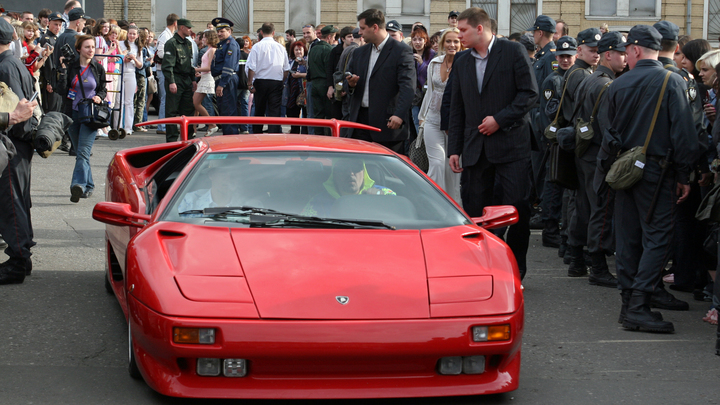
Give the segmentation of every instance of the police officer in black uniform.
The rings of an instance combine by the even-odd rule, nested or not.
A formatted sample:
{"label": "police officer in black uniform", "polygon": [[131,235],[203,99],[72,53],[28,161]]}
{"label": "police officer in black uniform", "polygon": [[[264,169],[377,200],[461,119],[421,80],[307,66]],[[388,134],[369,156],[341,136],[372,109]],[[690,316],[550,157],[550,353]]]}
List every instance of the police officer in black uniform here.
{"label": "police officer in black uniform", "polygon": [[[689,178],[698,153],[698,140],[689,103],[687,99],[685,81],[678,74],[670,74],[667,78],[666,88],[646,153],[647,158],[643,168],[643,177],[630,188],[616,191],[615,210],[617,276],[622,297],[621,318],[625,329],[667,333],[674,331],[673,323],[662,320],[650,311],[651,296],[657,285],[671,247],[675,207],[686,200],[690,191]],[[598,157],[598,171],[607,172],[615,152],[623,152],[645,143],[667,72],[657,59],[662,37],[654,27],[636,24],[630,31],[625,44],[629,71],[614,81],[607,91],[609,128],[603,134],[602,150]],[[668,160],[672,161],[667,170],[660,168]],[[648,222],[645,218],[652,213]],[[656,204],[651,212],[652,203]],[[658,198],[652,198],[657,192]]]}
{"label": "police officer in black uniform", "polygon": [[[556,31],[556,23],[551,17],[544,15],[539,15],[532,26],[527,30],[532,32],[534,42],[536,46],[533,68],[538,86],[558,67],[555,58],[555,44],[552,39],[553,35]],[[540,122],[543,115],[540,108],[540,100],[530,112],[532,135],[534,139],[533,151],[531,155],[533,166],[535,186],[538,197],[543,201],[545,184],[542,165],[544,151],[538,146],[543,144],[542,135],[545,128]],[[558,247],[560,243],[560,236],[557,227],[548,222],[549,219],[546,212],[541,212],[540,217],[543,223],[543,246],[552,247]]]}
{"label": "police officer in black uniform", "polygon": [[[658,59],[663,65],[667,69],[682,76],[687,86],[686,92],[692,112],[699,143],[698,156],[694,167],[696,176],[692,176],[690,183],[690,194],[686,202],[678,206],[673,238],[680,243],[674,243],[673,269],[675,281],[669,288],[689,292],[693,290],[696,271],[704,272],[707,267],[703,260],[706,255],[702,247],[706,234],[704,227],[694,216],[702,198],[700,186],[707,186],[712,184],[712,177],[705,154],[708,148],[708,135],[704,122],[705,118],[702,99],[697,83],[692,74],[685,69],[678,69],[673,59],[674,52],[679,51],[678,39],[679,27],[670,21],[660,21],[652,26],[662,35],[661,49]],[[651,305],[658,308],[672,310],[689,310],[689,304],[676,298],[665,289],[661,277],[658,286],[652,297]]]}
{"label": "police officer in black uniform", "polygon": [[[34,117],[11,126],[7,133],[17,152],[0,176],[0,235],[8,244],[5,252],[10,258],[0,265],[0,284],[22,283],[31,270],[32,265],[30,248],[35,245],[30,215],[31,201],[30,195],[31,161],[33,150],[31,135],[33,124],[37,122]],[[33,79],[21,61],[15,57],[9,47],[15,29],[4,19],[0,18],[0,81],[8,85],[20,100],[31,98],[34,93]],[[37,106],[37,101],[32,102]]]}
{"label": "police officer in black uniform", "polygon": [[[240,76],[238,75],[239,63],[242,51],[240,46],[232,35],[233,22],[225,18],[219,17],[212,20],[212,24],[217,30],[220,40],[217,47],[211,69],[211,73],[215,78],[216,94],[220,115],[225,116],[238,116],[238,92]],[[222,129],[224,135],[238,134],[238,124],[223,124]]]}
{"label": "police officer in black uniform", "polygon": [[[537,119],[538,127],[543,131],[555,119],[560,103],[563,87],[565,73],[575,62],[577,47],[577,40],[569,36],[564,36],[558,39],[555,54],[557,68],[542,82],[540,90],[540,113]],[[561,185],[547,181],[548,165],[547,158],[544,165],[537,174],[541,180],[545,180],[543,190],[543,197],[541,203],[543,223],[542,242],[545,247],[559,247],[567,237],[560,234],[559,223],[561,219],[562,197],[564,189]],[[551,143],[541,134],[540,141],[541,148],[546,154]]]}
{"label": "police officer in black uniform", "polygon": [[[54,111],[60,112],[62,108],[62,96],[54,92],[52,88],[56,87],[57,71],[54,61],[54,57],[47,60],[40,70],[40,85],[42,96],[43,111],[47,112]],[[46,46],[55,47],[63,20],[62,16],[59,12],[55,12],[49,15],[48,28],[39,40],[39,44],[44,47]],[[61,53],[59,49],[55,49],[55,52]]]}
{"label": "police officer in black uniform", "polygon": [[589,284],[617,288],[617,279],[609,272],[606,256],[614,253],[614,237],[611,226],[614,200],[614,191],[608,187],[604,187],[599,196],[593,185],[595,176],[597,156],[601,145],[603,130],[609,127],[607,116],[606,90],[610,84],[626,67],[626,52],[622,45],[626,39],[617,30],[605,33],[597,44],[600,61],[594,73],[585,79],[576,90],[575,98],[579,104],[574,123],[578,118],[589,124],[575,128],[584,132],[593,131],[593,137],[590,144],[582,155],[575,157],[579,184],[575,201],[575,213],[572,217],[568,230],[571,244],[587,245],[591,260]]}
{"label": "police officer in black uniform", "polygon": [[[577,57],[574,64],[565,74],[565,94],[561,107],[561,113],[565,122],[569,124],[573,122],[573,114],[576,104],[575,94],[581,82],[591,75],[600,58],[597,51],[598,42],[601,38],[601,34],[598,28],[590,28],[580,32],[577,37],[578,48]],[[568,277],[582,277],[588,273],[582,247],[586,244],[585,240],[573,240],[570,236],[569,226],[568,227],[568,254],[570,258],[570,267],[568,271]],[[575,190],[565,190],[569,197],[566,203],[568,225],[573,222],[572,216],[575,215]]]}

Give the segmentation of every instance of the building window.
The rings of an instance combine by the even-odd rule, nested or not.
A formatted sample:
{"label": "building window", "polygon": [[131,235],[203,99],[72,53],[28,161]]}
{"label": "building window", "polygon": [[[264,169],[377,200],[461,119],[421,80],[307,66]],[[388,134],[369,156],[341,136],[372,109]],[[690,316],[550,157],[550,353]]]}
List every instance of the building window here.
{"label": "building window", "polygon": [[250,32],[250,0],[223,0],[222,5],[222,15],[234,23],[233,32],[237,34],[244,34]]}
{"label": "building window", "polygon": [[720,36],[720,0],[708,0],[707,19],[707,39],[711,41],[719,40],[718,39]]}
{"label": "building window", "polygon": [[492,19],[498,20],[498,0],[471,0],[471,7],[477,7],[483,9],[489,16]]}
{"label": "building window", "polygon": [[370,9],[377,9],[383,11],[383,13],[386,13],[386,0],[363,0],[361,1],[362,5],[362,11]]}
{"label": "building window", "polygon": [[402,14],[413,15],[425,15],[425,0],[402,0]]}
{"label": "building window", "polygon": [[309,24],[318,25],[318,20],[319,0],[286,0],[286,29],[293,29],[297,32],[301,32],[303,26]]}
{"label": "building window", "polygon": [[586,0],[586,16],[591,17],[615,17],[619,19],[658,18],[660,15],[661,0]]}
{"label": "building window", "polygon": [[534,22],[537,15],[537,0],[511,0],[510,19],[510,32],[523,32],[533,25]]}

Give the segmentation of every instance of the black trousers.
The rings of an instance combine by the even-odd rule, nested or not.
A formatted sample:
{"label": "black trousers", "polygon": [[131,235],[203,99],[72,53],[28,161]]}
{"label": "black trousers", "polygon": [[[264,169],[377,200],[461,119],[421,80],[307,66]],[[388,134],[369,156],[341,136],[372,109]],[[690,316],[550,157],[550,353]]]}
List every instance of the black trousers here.
{"label": "black trousers", "polygon": [[[255,90],[254,96],[255,116],[260,117],[264,116],[271,117],[280,117],[281,113],[281,109],[283,85],[283,80],[255,79],[253,83]],[[268,133],[281,133],[282,130],[280,125],[268,125]],[[256,135],[262,133],[263,125],[253,125],[253,131]]]}
{"label": "black trousers", "polygon": [[[472,217],[478,217],[482,216],[484,208],[493,204],[512,205],[516,207],[519,215],[519,222],[508,229],[506,242],[513,252],[515,256],[522,278],[527,271],[526,257],[529,244],[530,228],[529,224],[531,209],[530,201],[532,172],[530,158],[506,163],[494,164],[489,162],[483,152],[475,165],[464,168],[461,180],[461,195],[464,210]],[[499,201],[493,201],[496,188],[499,192]],[[503,187],[495,188],[498,183]]]}
{"label": "black trousers", "polygon": [[[194,94],[192,86],[193,82],[190,76],[185,76],[175,75],[177,89],[177,93],[171,93],[169,89],[170,82],[166,79],[164,83],[166,93],[165,116],[166,118],[182,116],[193,117],[195,110],[192,98]],[[179,140],[180,131],[178,125],[172,125],[168,124],[166,127],[166,142],[173,142]],[[194,138],[194,130],[192,124],[188,128],[188,139]]]}
{"label": "black trousers", "polygon": [[[293,117],[300,118],[301,114],[303,118],[307,118],[307,112],[305,107],[298,106],[297,104],[293,103],[292,106],[286,106],[286,116],[289,118]],[[308,130],[307,126],[292,125],[291,128],[290,133],[295,134],[301,134],[299,133],[307,134]]]}
{"label": "black trousers", "polygon": [[579,186],[576,193],[575,209],[569,221],[568,234],[568,245],[578,247],[587,246],[590,253],[599,253],[612,254],[614,250],[614,242],[612,222],[613,210],[614,190],[608,187],[604,196],[600,196],[595,192],[593,184],[597,165],[597,156],[599,149],[598,145],[592,144],[581,158],[575,157]]}
{"label": "black trousers", "polygon": [[[373,140],[371,131],[364,130],[360,129],[354,129],[353,132],[352,138],[366,141],[371,142],[375,142],[382,145],[395,152],[401,154],[405,154],[404,147],[404,140],[398,141],[378,142]],[[360,108],[357,119],[357,122],[362,124],[369,125],[369,119],[368,108]]]}
{"label": "black trousers", "polygon": [[674,174],[670,171],[662,183],[653,217],[648,224],[645,219],[650,207],[652,198],[659,182],[660,168],[657,162],[649,160],[645,165],[644,177],[630,189],[616,191],[615,206],[616,263],[619,288],[653,292],[658,284],[659,278],[672,250],[671,244],[677,205],[676,200]]}
{"label": "black trousers", "polygon": [[8,243],[5,253],[12,258],[27,258],[31,256],[30,248],[35,245],[33,241],[33,232],[30,213],[31,205],[30,189],[31,185],[31,160],[33,153],[32,144],[10,137],[17,150],[17,153],[2,173],[0,177],[0,236]]}

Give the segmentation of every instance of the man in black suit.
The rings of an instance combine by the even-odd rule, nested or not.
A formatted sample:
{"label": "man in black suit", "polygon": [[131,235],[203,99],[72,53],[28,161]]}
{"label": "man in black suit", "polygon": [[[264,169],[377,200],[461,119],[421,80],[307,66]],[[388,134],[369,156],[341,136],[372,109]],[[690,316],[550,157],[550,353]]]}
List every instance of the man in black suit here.
{"label": "man in black suit", "polygon": [[357,16],[361,35],[367,44],[355,50],[347,70],[353,74],[346,78],[351,96],[348,120],[380,128],[382,132],[375,132],[353,129],[348,130],[348,137],[379,143],[398,153],[404,153],[404,143],[408,137],[408,129],[411,124],[410,115],[416,80],[416,74],[411,47],[390,37],[385,28],[385,21],[383,12],[376,9],[369,9]]}
{"label": "man in black suit", "polygon": [[516,206],[519,214],[519,222],[509,228],[507,242],[516,257],[521,277],[526,274],[526,257],[530,232],[529,225],[531,181],[532,172],[530,159],[531,141],[526,115],[534,105],[538,96],[536,80],[528,61],[527,51],[519,43],[498,39],[492,34],[490,18],[486,12],[479,8],[469,8],[461,13],[458,18],[459,39],[470,52],[456,58],[453,66],[454,76],[464,80],[453,80],[448,145],[449,164],[454,172],[464,172],[461,183],[463,205],[466,212],[473,217],[481,216],[485,207],[494,203],[494,190],[500,190],[500,203]]}

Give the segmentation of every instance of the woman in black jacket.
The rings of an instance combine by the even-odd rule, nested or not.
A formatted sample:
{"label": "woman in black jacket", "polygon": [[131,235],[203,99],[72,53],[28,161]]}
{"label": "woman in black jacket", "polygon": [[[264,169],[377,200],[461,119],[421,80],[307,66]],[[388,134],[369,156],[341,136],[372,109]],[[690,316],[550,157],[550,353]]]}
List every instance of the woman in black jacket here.
{"label": "woman in black jacket", "polygon": [[94,187],[89,160],[97,130],[79,122],[78,103],[85,98],[91,99],[98,104],[105,101],[106,93],[106,77],[104,68],[94,60],[95,50],[95,39],[89,35],[77,36],[75,47],[80,56],[66,68],[64,62],[60,72],[58,91],[64,98],[63,112],[73,119],[73,124],[69,127],[68,132],[76,153],[76,162],[71,181],[71,202],[77,203],[80,198],[89,198],[92,194]]}

